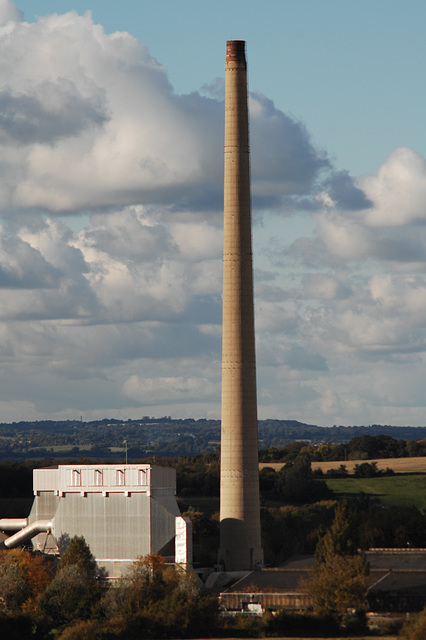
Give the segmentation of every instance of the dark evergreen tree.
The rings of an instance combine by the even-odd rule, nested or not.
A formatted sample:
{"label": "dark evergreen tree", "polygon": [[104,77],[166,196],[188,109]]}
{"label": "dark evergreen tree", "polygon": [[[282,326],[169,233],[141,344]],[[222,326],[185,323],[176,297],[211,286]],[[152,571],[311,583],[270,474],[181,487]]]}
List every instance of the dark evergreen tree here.
{"label": "dark evergreen tree", "polygon": [[75,536],[71,540],[67,550],[62,557],[56,575],[45,591],[40,601],[39,610],[43,616],[53,624],[61,627],[78,620],[87,620],[91,615],[93,607],[102,594],[102,588],[98,578],[99,573],[96,562],[83,536]]}
{"label": "dark evergreen tree", "polygon": [[368,570],[364,554],[357,551],[353,538],[349,511],[346,504],[343,502],[338,504],[332,525],[322,538],[317,548],[314,567],[310,576],[305,583],[305,589],[313,596],[316,611],[320,614],[332,616],[340,623],[347,623],[355,619],[360,620],[365,614],[364,610],[368,581]]}
{"label": "dark evergreen tree", "polygon": [[88,544],[86,542],[84,536],[74,536],[71,540],[66,550],[63,554],[61,558],[58,570],[59,572],[70,566],[75,566],[91,580],[96,580],[99,574],[99,570],[97,564]]}

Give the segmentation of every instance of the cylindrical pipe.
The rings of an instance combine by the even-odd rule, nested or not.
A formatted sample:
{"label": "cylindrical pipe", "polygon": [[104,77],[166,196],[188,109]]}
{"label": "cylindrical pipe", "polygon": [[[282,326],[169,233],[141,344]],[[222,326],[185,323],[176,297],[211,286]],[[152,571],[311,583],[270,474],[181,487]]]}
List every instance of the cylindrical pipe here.
{"label": "cylindrical pipe", "polygon": [[2,518],[0,521],[0,531],[16,531],[21,529],[27,526],[28,522],[26,518],[24,519],[12,518]]}
{"label": "cylindrical pipe", "polygon": [[35,522],[30,525],[26,526],[22,529],[16,533],[5,540],[3,544],[7,548],[13,548],[17,547],[31,539],[40,533],[47,532],[51,532],[52,526],[52,522],[47,520],[41,520]]}
{"label": "cylindrical pipe", "polygon": [[263,552],[261,547],[258,456],[257,405],[252,253],[249,141],[245,41],[228,41],[226,60],[224,172],[224,229],[223,274],[221,456],[220,540],[219,565],[230,571],[248,570],[263,564]]}

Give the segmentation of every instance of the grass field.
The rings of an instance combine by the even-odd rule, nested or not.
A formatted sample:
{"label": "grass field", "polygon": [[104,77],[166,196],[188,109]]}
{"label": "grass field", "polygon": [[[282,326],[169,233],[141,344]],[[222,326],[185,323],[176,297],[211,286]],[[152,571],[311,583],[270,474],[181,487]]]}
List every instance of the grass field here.
{"label": "grass field", "polygon": [[[426,457],[413,457],[411,458],[395,458],[379,459],[375,460],[378,469],[392,468],[396,475],[372,478],[357,478],[327,479],[327,484],[338,497],[352,497],[362,492],[372,497],[379,498],[385,505],[413,505],[421,509],[426,508]],[[353,473],[355,465],[367,461],[363,460],[351,460],[345,461],[312,462],[312,470],[321,469],[325,474],[328,469],[335,469],[344,464],[348,473]],[[260,463],[259,468],[271,467],[277,470],[283,467],[283,463]]]}
{"label": "grass field", "polygon": [[425,507],[426,487],[426,475],[422,474],[414,475],[400,475],[370,478],[354,478],[332,479],[326,481],[328,486],[339,497],[352,497],[361,492],[363,492],[371,497],[379,498],[382,503],[389,506],[413,505],[421,509]]}

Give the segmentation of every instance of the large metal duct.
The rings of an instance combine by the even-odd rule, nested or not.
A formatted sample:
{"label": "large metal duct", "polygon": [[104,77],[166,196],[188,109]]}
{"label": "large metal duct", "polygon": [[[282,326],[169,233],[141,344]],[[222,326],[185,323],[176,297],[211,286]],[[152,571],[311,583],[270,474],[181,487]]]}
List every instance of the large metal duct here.
{"label": "large metal duct", "polygon": [[27,526],[28,522],[27,518],[21,519],[23,518],[2,518],[0,521],[0,531],[16,531],[21,529]]}
{"label": "large metal duct", "polygon": [[[21,522],[25,522],[26,525],[16,533],[4,540],[3,545],[9,549],[17,547],[32,539],[32,538],[41,533],[50,533],[52,528],[52,521],[44,520],[37,521],[29,525],[26,524],[27,520],[19,521]],[[8,523],[4,519],[0,521],[0,529],[7,530]]]}

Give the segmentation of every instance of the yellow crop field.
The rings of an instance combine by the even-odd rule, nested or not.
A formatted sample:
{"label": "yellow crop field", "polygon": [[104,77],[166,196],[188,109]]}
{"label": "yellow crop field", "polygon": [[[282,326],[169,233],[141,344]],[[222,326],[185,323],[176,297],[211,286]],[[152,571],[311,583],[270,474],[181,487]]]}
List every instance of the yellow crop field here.
{"label": "yellow crop field", "polygon": [[[411,457],[409,458],[394,458],[378,459],[374,460],[377,464],[378,469],[392,468],[395,473],[426,473],[426,457]],[[330,469],[338,469],[342,464],[346,466],[348,473],[353,473],[355,465],[365,462],[373,462],[373,460],[349,460],[347,461],[334,461],[312,462],[312,470],[321,469],[324,473]],[[285,463],[259,463],[259,469],[270,467],[276,470],[281,469]]]}

